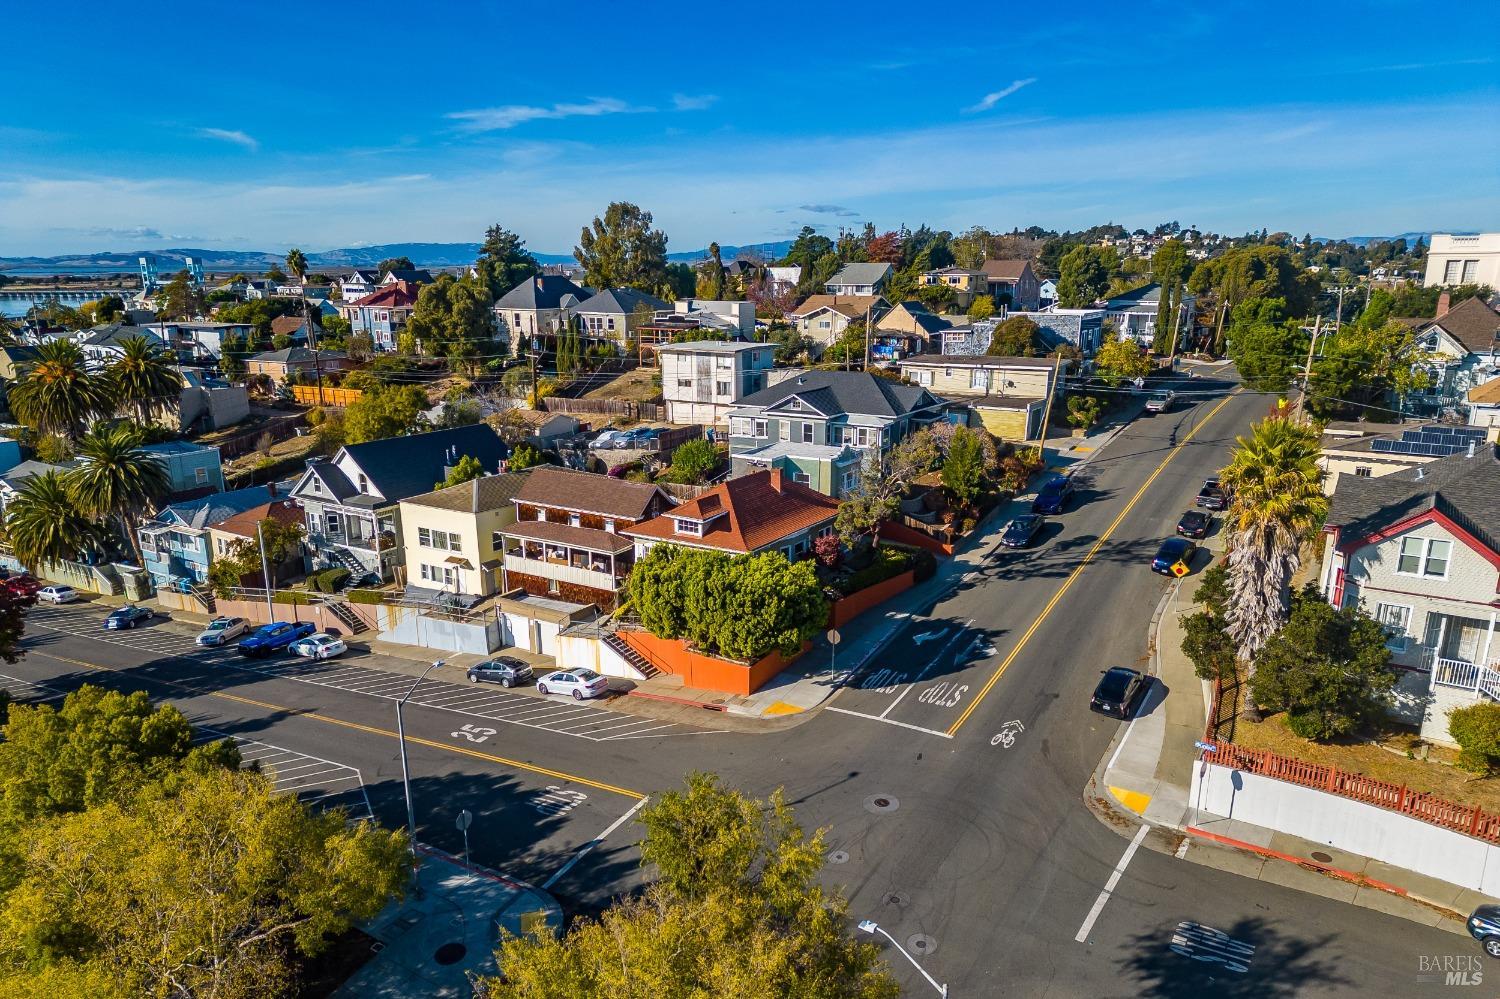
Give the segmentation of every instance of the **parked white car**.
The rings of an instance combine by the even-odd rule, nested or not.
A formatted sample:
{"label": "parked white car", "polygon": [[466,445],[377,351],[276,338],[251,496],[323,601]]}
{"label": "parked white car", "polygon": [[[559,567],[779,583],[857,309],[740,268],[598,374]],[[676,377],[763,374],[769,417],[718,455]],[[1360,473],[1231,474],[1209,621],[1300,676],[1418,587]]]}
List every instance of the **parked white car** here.
{"label": "parked white car", "polygon": [[37,592],[37,601],[58,604],[70,603],[79,599],[79,595],[73,587],[66,585],[48,585],[40,588]]}
{"label": "parked white car", "polygon": [[622,436],[623,431],[610,429],[602,432],[590,442],[589,447],[597,449],[603,449],[614,448],[618,439]]}
{"label": "parked white car", "polygon": [[544,695],[552,693],[569,694],[576,700],[596,698],[608,692],[608,682],[606,677],[588,669],[552,671],[537,681],[536,687],[539,693]]}
{"label": "parked white car", "polygon": [[340,638],[327,633],[316,633],[291,644],[290,649],[295,655],[317,660],[335,658],[347,651],[347,644]]}
{"label": "parked white car", "polygon": [[214,619],[206,627],[196,638],[196,644],[200,646],[217,646],[222,645],[243,634],[248,626],[245,618],[221,616]]}

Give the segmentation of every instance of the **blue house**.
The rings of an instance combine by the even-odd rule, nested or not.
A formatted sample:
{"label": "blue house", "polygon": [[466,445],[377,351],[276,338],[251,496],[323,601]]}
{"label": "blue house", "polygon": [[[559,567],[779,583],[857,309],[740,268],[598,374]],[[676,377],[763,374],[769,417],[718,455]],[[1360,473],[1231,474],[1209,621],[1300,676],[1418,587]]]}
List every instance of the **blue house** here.
{"label": "blue house", "polygon": [[142,450],[154,455],[166,465],[170,481],[170,495],[223,491],[226,485],[218,448],[182,440],[176,440],[143,446]]}
{"label": "blue house", "polygon": [[139,530],[144,566],[158,589],[183,590],[191,585],[205,583],[211,562],[211,547],[208,529],[234,516],[276,499],[277,487],[261,485],[228,492],[220,492],[167,506]]}

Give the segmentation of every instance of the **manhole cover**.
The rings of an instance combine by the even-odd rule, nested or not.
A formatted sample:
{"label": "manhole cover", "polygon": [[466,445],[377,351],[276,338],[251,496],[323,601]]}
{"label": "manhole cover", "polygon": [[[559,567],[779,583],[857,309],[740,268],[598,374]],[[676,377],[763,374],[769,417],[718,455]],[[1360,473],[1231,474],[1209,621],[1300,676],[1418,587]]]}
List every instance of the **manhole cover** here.
{"label": "manhole cover", "polygon": [[935,939],[927,935],[918,933],[908,937],[907,944],[911,952],[921,955],[931,954],[935,951],[937,944]]}
{"label": "manhole cover", "polygon": [[1323,863],[1331,862],[1333,858],[1327,853],[1319,851],[1315,851],[1310,854],[1312,859]]}
{"label": "manhole cover", "polygon": [[829,853],[827,857],[828,864],[843,864],[849,862],[850,856],[846,851],[838,850]]}
{"label": "manhole cover", "polygon": [[864,800],[865,809],[873,813],[883,813],[895,811],[899,806],[899,802],[895,797],[888,795],[873,795]]}
{"label": "manhole cover", "polygon": [[882,900],[885,904],[900,907],[905,906],[909,901],[909,896],[905,893],[898,891],[893,891],[883,895]]}
{"label": "manhole cover", "polygon": [[461,943],[454,942],[442,945],[435,951],[434,960],[440,965],[445,966],[455,964],[464,958],[467,952],[466,946]]}

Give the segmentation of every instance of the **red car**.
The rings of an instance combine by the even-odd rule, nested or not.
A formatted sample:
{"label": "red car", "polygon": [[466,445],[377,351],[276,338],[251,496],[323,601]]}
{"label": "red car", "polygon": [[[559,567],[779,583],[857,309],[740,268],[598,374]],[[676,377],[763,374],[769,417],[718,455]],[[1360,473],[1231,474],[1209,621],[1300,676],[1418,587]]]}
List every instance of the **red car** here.
{"label": "red car", "polygon": [[2,585],[13,593],[21,596],[34,598],[42,585],[36,578],[27,574],[19,574],[4,580]]}

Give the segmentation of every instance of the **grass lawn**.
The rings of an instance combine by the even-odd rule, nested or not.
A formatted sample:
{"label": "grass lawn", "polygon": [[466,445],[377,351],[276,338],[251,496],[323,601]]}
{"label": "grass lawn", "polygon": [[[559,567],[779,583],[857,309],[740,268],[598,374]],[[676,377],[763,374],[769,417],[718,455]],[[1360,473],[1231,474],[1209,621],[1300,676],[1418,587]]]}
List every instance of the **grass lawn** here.
{"label": "grass lawn", "polygon": [[1260,723],[1248,722],[1243,717],[1236,719],[1233,743],[1239,747],[1265,750],[1313,763],[1334,765],[1346,771],[1397,784],[1405,784],[1409,789],[1432,793],[1453,802],[1478,806],[1488,813],[1500,813],[1500,779],[1477,777],[1450,764],[1457,752],[1438,747],[1429,747],[1429,760],[1409,759],[1405,753],[1419,744],[1414,734],[1403,732],[1381,733],[1379,746],[1368,741],[1325,744],[1310,742],[1295,735],[1286,727],[1283,713],[1267,715]]}
{"label": "grass lawn", "polygon": [[584,398],[641,402],[655,402],[661,399],[662,392],[657,380],[658,370],[649,368],[639,368],[625,372],[610,382],[588,392]]}

